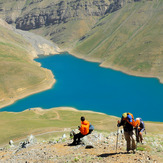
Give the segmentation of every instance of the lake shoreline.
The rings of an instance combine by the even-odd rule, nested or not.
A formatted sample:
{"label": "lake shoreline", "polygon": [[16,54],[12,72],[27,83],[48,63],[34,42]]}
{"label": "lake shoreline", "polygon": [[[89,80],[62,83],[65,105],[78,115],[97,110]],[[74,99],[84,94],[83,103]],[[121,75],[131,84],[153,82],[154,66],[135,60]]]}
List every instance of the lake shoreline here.
{"label": "lake shoreline", "polygon": [[80,54],[76,54],[72,52],[73,53],[68,53],[71,55],[77,58],[82,59],[89,62],[94,62],[99,63],[99,66],[105,68],[111,69],[115,71],[119,71],[125,74],[132,76],[138,77],[151,78],[156,78],[162,85],[163,83],[163,77],[154,76],[153,74],[148,74],[140,72],[131,71],[129,70],[130,69],[124,68],[117,66],[114,65],[114,66],[108,63],[105,63],[103,62],[99,59],[91,57],[87,57]]}
{"label": "lake shoreline", "polygon": [[0,105],[0,109],[1,109],[8,106],[13,104],[18,100],[25,98],[34,94],[39,93],[52,88],[56,81],[56,79],[55,79],[53,74],[52,71],[45,68],[43,68],[46,74],[47,74],[47,78],[45,78],[42,82],[37,84],[36,86],[30,86],[35,88],[33,90],[32,88],[32,92],[30,87],[30,90],[27,90],[28,88],[23,89],[21,93],[17,96],[12,98],[8,98],[4,100],[4,103]]}

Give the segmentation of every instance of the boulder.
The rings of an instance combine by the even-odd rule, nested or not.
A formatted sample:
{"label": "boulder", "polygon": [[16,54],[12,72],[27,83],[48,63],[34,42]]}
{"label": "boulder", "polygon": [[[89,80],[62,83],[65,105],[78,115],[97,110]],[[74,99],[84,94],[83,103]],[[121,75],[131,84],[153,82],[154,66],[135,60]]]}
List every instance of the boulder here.
{"label": "boulder", "polygon": [[9,143],[10,147],[13,147],[14,145],[14,144],[13,140],[10,140]]}

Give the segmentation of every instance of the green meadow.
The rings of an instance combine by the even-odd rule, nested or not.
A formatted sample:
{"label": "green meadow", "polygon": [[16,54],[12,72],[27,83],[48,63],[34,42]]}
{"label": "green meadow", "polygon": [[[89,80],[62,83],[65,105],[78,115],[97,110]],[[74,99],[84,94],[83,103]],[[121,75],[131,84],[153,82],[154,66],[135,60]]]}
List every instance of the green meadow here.
{"label": "green meadow", "polygon": [[[10,139],[15,140],[13,141],[25,138],[29,135],[31,134],[35,135],[44,134],[44,138],[48,137],[52,135],[62,135],[64,130],[66,134],[68,132],[64,129],[77,129],[77,126],[80,126],[80,118],[81,116],[85,116],[88,121],[92,124],[94,125],[96,131],[109,133],[112,132],[116,132],[117,128],[117,120],[120,120],[120,118],[94,112],[84,111],[72,110],[65,108],[55,108],[46,110],[34,108],[34,109],[16,113],[8,112],[0,112],[0,125],[1,123],[0,132],[0,144],[8,143]],[[161,123],[145,122],[146,126],[146,130],[148,134],[163,134],[163,124]],[[54,131],[59,131],[59,133],[51,134],[48,132],[56,132]]]}

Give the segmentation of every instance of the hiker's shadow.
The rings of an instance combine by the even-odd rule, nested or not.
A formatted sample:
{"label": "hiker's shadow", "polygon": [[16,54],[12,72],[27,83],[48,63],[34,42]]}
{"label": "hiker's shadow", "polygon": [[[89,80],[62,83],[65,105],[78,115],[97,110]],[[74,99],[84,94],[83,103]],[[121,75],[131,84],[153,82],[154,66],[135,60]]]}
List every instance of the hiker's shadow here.
{"label": "hiker's shadow", "polygon": [[96,156],[99,157],[107,157],[115,155],[123,154],[127,154],[127,152],[120,152],[118,153],[106,153]]}

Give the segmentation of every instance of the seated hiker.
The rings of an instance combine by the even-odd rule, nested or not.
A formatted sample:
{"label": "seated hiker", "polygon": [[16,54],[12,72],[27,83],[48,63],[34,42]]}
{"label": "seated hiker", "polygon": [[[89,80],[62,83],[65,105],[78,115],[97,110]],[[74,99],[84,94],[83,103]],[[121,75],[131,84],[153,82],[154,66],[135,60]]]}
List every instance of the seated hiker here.
{"label": "seated hiker", "polygon": [[85,120],[85,117],[81,117],[81,126],[78,126],[78,127],[80,131],[79,133],[74,135],[74,139],[72,144],[69,145],[75,145],[80,144],[80,138],[84,137],[85,135],[89,134],[89,126],[90,126],[89,122]]}
{"label": "seated hiker", "polygon": [[145,127],[144,123],[141,118],[136,118],[135,120],[137,124],[136,131],[136,140],[137,142],[141,142],[142,144],[143,138],[142,133],[145,129]]}
{"label": "seated hiker", "polygon": [[123,112],[122,117],[120,122],[119,120],[117,125],[118,127],[123,126],[125,139],[127,143],[127,152],[130,152],[128,151],[133,150],[133,153],[135,153],[136,145],[135,140],[135,136],[133,130],[134,128],[132,127],[135,127],[136,123],[134,120],[133,115],[130,113],[124,113]]}

